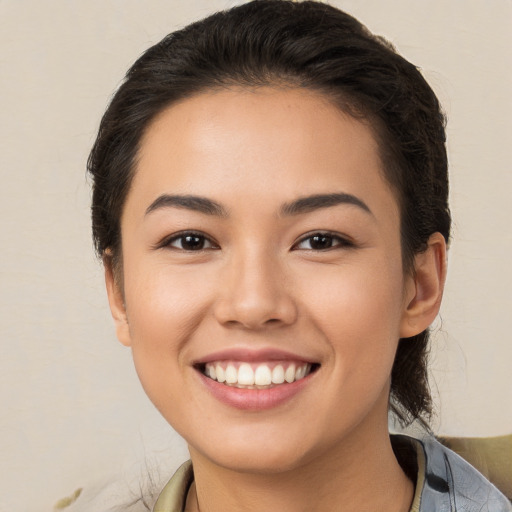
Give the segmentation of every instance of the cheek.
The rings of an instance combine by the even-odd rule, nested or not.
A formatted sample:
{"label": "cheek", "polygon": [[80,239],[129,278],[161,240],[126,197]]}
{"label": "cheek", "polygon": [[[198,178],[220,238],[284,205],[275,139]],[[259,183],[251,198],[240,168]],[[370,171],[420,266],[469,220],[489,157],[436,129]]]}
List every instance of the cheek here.
{"label": "cheek", "polygon": [[182,367],[189,351],[190,340],[209,309],[215,282],[197,268],[178,272],[169,265],[157,264],[148,264],[147,260],[142,269],[137,266],[127,267],[125,275],[130,276],[125,283],[126,304],[134,363],[145,390],[154,381],[156,386],[160,377],[166,380],[173,379],[175,375],[171,371],[173,367],[178,370]]}
{"label": "cheek", "polygon": [[384,263],[377,259],[370,265],[354,265],[348,264],[342,267],[326,267],[317,269],[314,275],[302,281],[300,294],[308,299],[304,306],[313,321],[323,333],[331,346],[332,355],[338,365],[342,365],[344,369],[339,375],[348,375],[363,368],[367,371],[383,373],[390,371],[399,337],[402,314],[402,274],[400,265]]}
{"label": "cheek", "polygon": [[125,275],[129,276],[125,283],[125,290],[132,351],[135,368],[145,392],[162,414],[174,425],[179,425],[180,419],[175,417],[175,411],[190,404],[190,396],[187,403],[182,403],[187,393],[191,373],[185,362],[189,360],[191,340],[202,321],[211,301],[213,286],[204,274],[197,270],[173,272],[171,266],[149,265],[145,261],[144,268],[127,267]]}

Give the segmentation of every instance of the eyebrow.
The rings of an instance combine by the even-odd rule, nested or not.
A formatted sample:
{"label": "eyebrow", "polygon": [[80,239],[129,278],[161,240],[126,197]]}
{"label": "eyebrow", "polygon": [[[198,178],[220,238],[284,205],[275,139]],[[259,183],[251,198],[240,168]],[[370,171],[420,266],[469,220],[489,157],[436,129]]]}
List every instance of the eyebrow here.
{"label": "eyebrow", "polygon": [[[280,210],[280,216],[291,216],[298,215],[324,208],[333,207],[342,204],[346,204],[355,206],[372,215],[373,215],[369,207],[362,200],[351,194],[343,193],[331,193],[329,194],[319,194],[303,197],[283,205]],[[146,210],[145,216],[156,210],[166,208],[177,208],[190,210],[212,216],[227,217],[228,215],[227,210],[220,204],[206,197],[191,195],[175,195],[163,194],[153,201]]]}
{"label": "eyebrow", "polygon": [[173,195],[163,194],[154,201],[151,204],[146,210],[145,215],[162,208],[178,208],[196,211],[203,214],[223,217],[227,217],[227,211],[218,203],[205,197],[190,195]]}
{"label": "eyebrow", "polygon": [[281,209],[281,216],[291,216],[305,213],[324,208],[333,207],[342,204],[346,204],[355,206],[372,215],[374,215],[366,203],[352,194],[344,193],[332,193],[330,194],[318,194],[300,198],[292,202],[284,204]]}

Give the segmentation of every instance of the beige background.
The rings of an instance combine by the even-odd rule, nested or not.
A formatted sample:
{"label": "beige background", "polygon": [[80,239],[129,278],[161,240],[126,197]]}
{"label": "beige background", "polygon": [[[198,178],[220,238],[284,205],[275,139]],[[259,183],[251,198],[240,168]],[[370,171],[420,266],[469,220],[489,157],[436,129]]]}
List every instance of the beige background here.
{"label": "beige background", "polygon": [[[129,64],[146,48],[173,29],[217,9],[238,3],[221,0],[184,1],[170,0],[4,0],[0,2],[0,174],[0,282],[0,405],[0,512],[50,510],[55,499],[110,473],[124,480],[165,458],[171,468],[187,456],[184,447],[148,402],[138,384],[128,351],[116,343],[103,290],[102,272],[93,255],[89,223],[89,191],[85,176],[85,163],[102,111]],[[487,435],[512,433],[511,339],[508,323],[512,316],[511,154],[512,138],[512,2],[508,0],[358,0],[340,0],[333,3],[361,18],[372,30],[388,37],[407,58],[420,65],[443,101],[448,115],[454,233],[446,298],[433,349],[434,392],[440,395],[435,429],[446,434]]]}

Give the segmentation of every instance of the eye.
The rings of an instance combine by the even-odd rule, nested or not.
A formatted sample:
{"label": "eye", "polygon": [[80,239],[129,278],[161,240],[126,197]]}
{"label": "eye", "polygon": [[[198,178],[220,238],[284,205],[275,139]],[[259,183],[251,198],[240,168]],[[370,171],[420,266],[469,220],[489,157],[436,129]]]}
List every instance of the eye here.
{"label": "eye", "polygon": [[318,232],[309,235],[301,239],[298,243],[294,245],[293,249],[323,251],[340,247],[351,247],[354,245],[350,241],[338,235],[322,232]]}
{"label": "eye", "polygon": [[182,233],[173,235],[165,240],[161,245],[161,247],[166,247],[179,250],[188,251],[198,251],[210,249],[218,249],[218,246],[213,241],[203,234],[194,232],[182,232]]}

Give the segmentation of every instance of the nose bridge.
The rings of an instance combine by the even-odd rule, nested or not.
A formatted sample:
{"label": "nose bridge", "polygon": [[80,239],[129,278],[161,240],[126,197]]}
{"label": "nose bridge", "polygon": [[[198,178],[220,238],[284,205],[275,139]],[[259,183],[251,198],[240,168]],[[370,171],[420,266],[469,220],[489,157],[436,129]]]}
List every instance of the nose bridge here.
{"label": "nose bridge", "polygon": [[271,324],[290,324],[296,319],[296,308],[288,287],[283,265],[279,263],[279,258],[268,248],[252,245],[233,253],[226,264],[219,294],[220,298],[217,307],[217,319],[223,323],[238,324],[253,329],[265,327]]}

